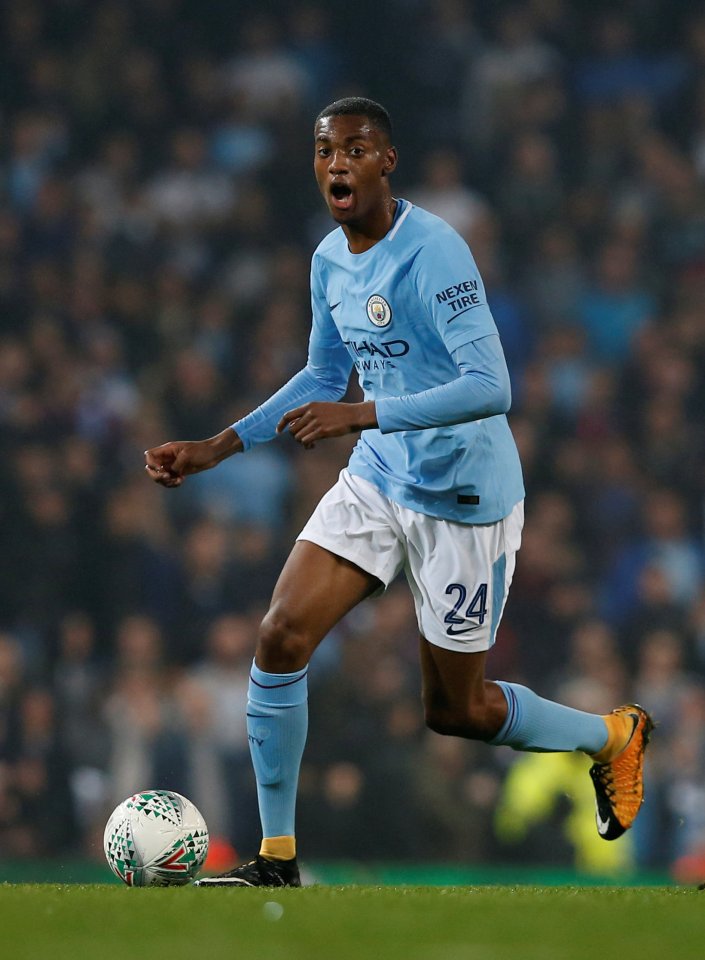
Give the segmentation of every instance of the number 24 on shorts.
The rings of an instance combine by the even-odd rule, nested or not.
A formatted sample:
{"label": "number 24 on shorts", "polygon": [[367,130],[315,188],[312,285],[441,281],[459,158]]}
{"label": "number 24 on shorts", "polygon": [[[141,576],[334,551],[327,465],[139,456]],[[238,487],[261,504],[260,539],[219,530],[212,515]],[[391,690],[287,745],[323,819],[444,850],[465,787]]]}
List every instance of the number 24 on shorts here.
{"label": "number 24 on shorts", "polygon": [[[452,636],[469,632],[483,624],[487,613],[487,583],[481,583],[464,612],[464,616],[460,613],[466,602],[468,594],[467,588],[463,584],[452,583],[447,586],[445,593],[450,596],[456,596],[454,605],[444,618],[447,635]],[[476,624],[467,625],[467,620],[476,620]]]}

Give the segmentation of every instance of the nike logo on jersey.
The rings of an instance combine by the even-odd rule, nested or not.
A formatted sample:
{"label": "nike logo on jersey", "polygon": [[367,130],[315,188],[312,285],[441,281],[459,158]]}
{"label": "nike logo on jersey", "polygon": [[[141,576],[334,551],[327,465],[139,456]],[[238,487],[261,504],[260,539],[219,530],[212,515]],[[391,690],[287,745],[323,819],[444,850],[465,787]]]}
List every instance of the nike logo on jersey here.
{"label": "nike logo on jersey", "polygon": [[341,303],[343,301],[339,301],[337,302],[329,307],[329,308],[331,311],[331,312],[337,308]]}

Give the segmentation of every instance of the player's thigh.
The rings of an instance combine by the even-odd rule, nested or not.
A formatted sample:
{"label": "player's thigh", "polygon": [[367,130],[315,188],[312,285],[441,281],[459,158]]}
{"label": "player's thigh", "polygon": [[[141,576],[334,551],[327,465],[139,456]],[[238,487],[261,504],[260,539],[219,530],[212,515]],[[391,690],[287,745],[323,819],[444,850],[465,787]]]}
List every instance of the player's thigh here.
{"label": "player's thigh", "polygon": [[305,666],[317,646],[337,623],[360,602],[380,587],[380,582],[376,577],[349,561],[311,542],[301,540],[296,542],[283,568],[274,590],[269,610],[262,623],[257,644],[256,661],[259,667],[269,672],[290,672]]}
{"label": "player's thigh", "polygon": [[473,654],[489,650],[494,643],[513,575],[523,522],[523,504],[519,502],[507,517],[492,524],[470,525],[441,520],[416,514],[404,517],[404,529],[408,544],[405,570],[414,598],[420,633],[432,645],[454,652]]}
{"label": "player's thigh", "polygon": [[403,568],[405,561],[405,538],[398,519],[396,506],[370,482],[343,469],[335,485],[324,495],[297,539],[309,541],[352,563],[373,576],[386,588]]}
{"label": "player's thigh", "polygon": [[292,670],[304,665],[318,644],[338,621],[361,600],[388,585],[402,568],[404,561],[403,539],[390,502],[372,484],[343,470],[337,483],[322,498],[301,533],[276,585],[270,609],[263,623],[258,644],[257,663],[264,669],[276,670],[264,664],[285,663]]}

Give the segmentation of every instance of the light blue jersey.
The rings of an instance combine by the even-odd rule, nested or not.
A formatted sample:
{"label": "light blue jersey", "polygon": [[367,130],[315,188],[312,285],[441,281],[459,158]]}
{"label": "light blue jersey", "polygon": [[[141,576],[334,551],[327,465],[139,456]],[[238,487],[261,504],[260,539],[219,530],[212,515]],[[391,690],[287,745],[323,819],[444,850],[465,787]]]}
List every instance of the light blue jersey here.
{"label": "light blue jersey", "polygon": [[[447,223],[405,201],[400,201],[389,234],[364,253],[351,254],[342,228],[336,229],[323,240],[313,255],[311,278],[313,320],[307,369],[255,412],[234,425],[246,448],[271,436],[282,413],[312,399],[337,399],[343,394],[353,364],[366,400],[375,401],[379,429],[364,430],[352,453],[348,469],[369,481],[394,501],[427,515],[469,523],[488,523],[504,518],[524,495],[519,457],[504,413],[509,401],[508,379],[494,321],[487,305],[483,284],[467,244]],[[506,401],[496,404],[501,378],[506,378]]]}

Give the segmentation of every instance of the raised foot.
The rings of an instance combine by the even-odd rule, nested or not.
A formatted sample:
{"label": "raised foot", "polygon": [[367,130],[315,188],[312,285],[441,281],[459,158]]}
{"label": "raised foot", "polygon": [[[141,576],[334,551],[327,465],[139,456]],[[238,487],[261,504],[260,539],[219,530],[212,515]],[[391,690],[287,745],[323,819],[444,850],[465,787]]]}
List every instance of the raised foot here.
{"label": "raised foot", "polygon": [[596,822],[599,835],[606,840],[614,840],[624,834],[632,825],[644,800],[643,771],[644,755],[654,724],[649,714],[638,704],[628,704],[612,710],[613,714],[630,716],[634,722],[634,728],[630,739],[622,751],[610,761],[605,763],[594,763],[589,772],[592,779],[596,795]]}

